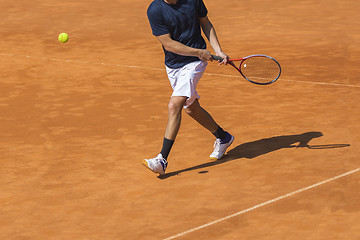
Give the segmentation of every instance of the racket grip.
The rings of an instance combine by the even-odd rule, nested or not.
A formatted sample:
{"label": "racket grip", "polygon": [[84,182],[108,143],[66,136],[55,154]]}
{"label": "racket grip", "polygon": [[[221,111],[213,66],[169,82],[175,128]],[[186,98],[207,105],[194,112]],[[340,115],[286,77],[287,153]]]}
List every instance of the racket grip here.
{"label": "racket grip", "polygon": [[215,55],[211,55],[213,59],[219,61],[223,61],[223,58],[220,57]]}

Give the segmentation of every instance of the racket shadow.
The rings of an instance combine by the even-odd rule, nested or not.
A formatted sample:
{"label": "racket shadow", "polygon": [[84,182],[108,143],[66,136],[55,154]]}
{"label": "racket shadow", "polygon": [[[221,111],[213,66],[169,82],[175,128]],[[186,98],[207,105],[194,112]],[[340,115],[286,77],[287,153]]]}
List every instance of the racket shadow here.
{"label": "racket shadow", "polygon": [[287,148],[295,148],[306,147],[310,149],[327,149],[332,148],[347,147],[351,145],[347,144],[339,144],[317,145],[309,146],[308,144],[312,139],[320,137],[324,135],[320,132],[306,132],[306,133],[295,135],[291,135],[277,136],[269,138],[261,139],[256,141],[244,143],[239,145],[227,152],[227,153],[222,159],[205,163],[184,169],[167,173],[163,175],[158,176],[159,179],[164,179],[181,174],[182,173],[196,170],[210,167],[225,163],[231,161],[243,158],[252,159],[257,157],[280,149]]}
{"label": "racket shadow", "polygon": [[309,149],[324,149],[341,148],[348,147],[351,145],[349,144],[327,144],[325,145],[315,145],[299,146],[290,146],[293,147],[299,148],[300,147],[305,147]]}

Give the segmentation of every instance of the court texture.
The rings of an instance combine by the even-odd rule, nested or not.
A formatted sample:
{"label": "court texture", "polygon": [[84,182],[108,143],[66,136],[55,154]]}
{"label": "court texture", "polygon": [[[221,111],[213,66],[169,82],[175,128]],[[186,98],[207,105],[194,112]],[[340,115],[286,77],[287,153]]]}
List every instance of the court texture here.
{"label": "court texture", "polygon": [[[264,240],[295,239],[327,240],[332,239],[351,240],[360,239],[360,96],[360,16],[360,2],[347,0],[310,1],[266,0],[205,0],[209,17],[216,29],[223,49],[230,57],[238,58],[254,54],[265,54],[276,58],[282,66],[282,77],[276,82],[265,87],[246,82],[233,68],[210,63],[198,87],[202,106],[209,111],[219,124],[235,136],[235,141],[224,158],[218,161],[209,160],[215,138],[185,114],[177,139],[170,154],[167,174],[159,178],[141,165],[143,158],[155,157],[160,150],[167,119],[167,106],[171,91],[164,67],[162,48],[152,33],[145,13],[151,0],[99,0],[85,1],[55,0],[12,1],[0,0],[0,51],[0,240],[48,240],[189,239]],[[65,44],[59,43],[57,37],[60,32],[67,32],[71,39]]]}

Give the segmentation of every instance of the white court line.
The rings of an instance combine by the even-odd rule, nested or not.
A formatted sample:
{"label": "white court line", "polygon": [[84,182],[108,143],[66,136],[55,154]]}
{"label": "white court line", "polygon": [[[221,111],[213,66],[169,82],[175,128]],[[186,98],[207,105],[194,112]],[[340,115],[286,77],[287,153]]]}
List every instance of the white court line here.
{"label": "white court line", "polygon": [[[164,71],[164,69],[162,68],[157,68],[142,66],[123,65],[119,64],[111,64],[100,62],[89,62],[74,60],[64,59],[60,59],[41,57],[35,57],[24,55],[16,55],[12,54],[0,53],[0,56],[22,57],[31,58],[38,58],[46,60],[57,61],[74,63],[89,64],[101,65],[114,66],[128,68],[149,69],[149,70]],[[281,79],[281,81],[296,82],[310,84],[325,85],[334,86],[351,87],[360,88],[360,85],[342,84],[333,83],[315,82],[306,81],[294,80]],[[214,76],[226,77],[233,78],[242,78],[242,76],[238,75],[217,74],[215,73],[204,73],[205,75]]]}
{"label": "white court line", "polygon": [[352,87],[356,87],[360,88],[360,86],[358,85],[343,84],[329,83],[319,82],[303,81],[295,80],[291,80],[281,79],[284,81],[296,82],[307,83],[313,84],[324,85],[340,86]]}
{"label": "white court line", "polygon": [[208,223],[188,230],[172,236],[164,239],[162,240],[169,240],[177,238],[185,235],[190,233],[207,227],[215,224],[229,219],[240,215],[251,211],[264,206],[283,199],[305,191],[316,187],[321,185],[335,180],[349,175],[359,171],[360,169],[360,168],[353,170],[337,176],[323,181],[304,188],[295,191],[281,196],[265,202],[254,206],[250,208],[243,210],[228,216],[219,219]]}

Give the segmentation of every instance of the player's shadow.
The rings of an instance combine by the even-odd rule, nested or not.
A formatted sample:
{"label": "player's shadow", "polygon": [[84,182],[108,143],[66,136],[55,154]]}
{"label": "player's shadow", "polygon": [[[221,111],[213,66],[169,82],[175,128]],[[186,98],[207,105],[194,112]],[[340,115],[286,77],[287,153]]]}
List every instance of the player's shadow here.
{"label": "player's shadow", "polygon": [[205,163],[184,169],[172,172],[167,173],[163,175],[157,177],[161,179],[165,179],[186,172],[209,167],[225,163],[231,161],[243,158],[251,159],[280,149],[287,148],[300,148],[305,147],[311,149],[325,149],[347,147],[351,144],[338,144],[316,145],[309,145],[309,143],[312,139],[320,137],[324,135],[320,132],[307,132],[302,134],[296,135],[291,135],[277,136],[269,138],[261,139],[256,141],[244,143],[239,145],[227,152],[227,153],[222,159]]}

